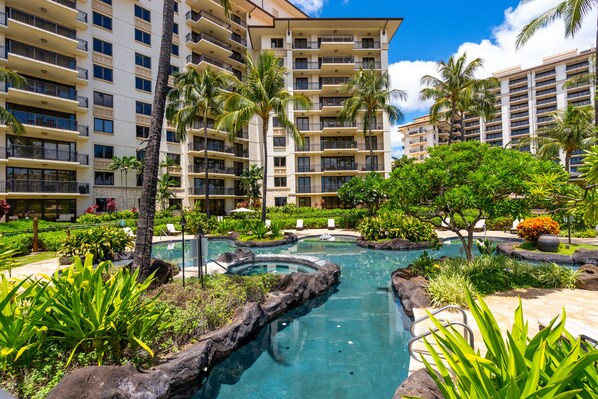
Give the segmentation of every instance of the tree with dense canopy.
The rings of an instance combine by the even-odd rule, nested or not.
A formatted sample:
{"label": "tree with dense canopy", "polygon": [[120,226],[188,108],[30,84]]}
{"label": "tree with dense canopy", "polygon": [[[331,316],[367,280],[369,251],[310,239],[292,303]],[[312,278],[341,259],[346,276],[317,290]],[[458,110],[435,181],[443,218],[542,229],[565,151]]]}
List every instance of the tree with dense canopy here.
{"label": "tree with dense canopy", "polygon": [[[584,19],[593,12],[598,5],[598,0],[564,0],[527,24],[518,35],[516,42],[516,47],[519,48],[532,38],[537,31],[553,22],[557,19],[561,19],[564,21],[566,38],[574,37],[576,33],[580,30]],[[598,121],[598,96],[594,97],[594,121]],[[590,79],[594,86],[594,93],[598,93],[598,83],[594,77]],[[598,45],[598,18],[596,24],[596,36],[594,44],[595,49]],[[528,3],[535,0],[522,0],[522,3]]]}
{"label": "tree with dense canopy", "polygon": [[346,183],[341,186],[338,191],[339,199],[348,205],[354,207],[361,206],[368,210],[369,215],[375,215],[380,208],[386,201],[388,197],[385,191],[385,179],[383,175],[372,171],[363,177],[356,176],[352,178]]}
{"label": "tree with dense canopy", "polygon": [[282,59],[278,57],[271,51],[263,51],[258,56],[256,61],[246,53],[247,77],[242,81],[233,77],[232,87],[234,87],[234,91],[226,92],[224,96],[224,115],[219,119],[218,128],[226,128],[231,136],[239,129],[247,124],[252,118],[257,116],[262,124],[262,135],[261,139],[262,149],[262,167],[264,168],[262,194],[262,221],[266,221],[267,186],[268,168],[268,147],[267,143],[270,120],[273,116],[277,118],[280,127],[284,128],[298,144],[304,144],[303,136],[294,123],[289,119],[288,114],[289,107],[293,104],[304,109],[311,109],[311,101],[303,95],[290,93],[286,90],[285,77],[288,71]]}
{"label": "tree with dense canopy", "polygon": [[262,181],[264,175],[263,171],[264,171],[263,167],[259,167],[255,164],[251,164],[248,169],[243,170],[240,176],[241,180],[241,185],[245,190],[249,199],[249,203],[250,207],[254,206],[260,198],[261,185],[260,181]]}
{"label": "tree with dense canopy", "polygon": [[[405,166],[394,170],[387,182],[387,188],[390,204],[402,210],[407,214],[431,223],[438,228],[446,228],[456,234],[462,243],[467,259],[472,260],[473,237],[474,227],[479,220],[492,217],[508,216],[519,217],[527,211],[530,204],[526,197],[529,191],[528,183],[534,172],[548,166],[534,158],[530,154],[471,141],[447,146],[438,146],[430,149],[429,156],[424,162]],[[465,217],[473,212],[473,217]]]}
{"label": "tree with dense canopy", "polygon": [[223,105],[222,98],[222,91],[228,87],[230,82],[227,74],[217,73],[208,68],[201,72],[191,69],[176,75],[174,81],[174,88],[168,94],[166,112],[166,118],[175,126],[177,138],[182,141],[186,140],[188,130],[196,124],[198,114],[201,118],[204,136],[203,142],[205,175],[204,179],[205,195],[205,210],[208,217],[210,216],[209,179],[208,132],[208,117],[218,118],[222,112]]}
{"label": "tree with dense canopy", "polygon": [[370,153],[370,165],[365,165],[372,171],[377,170],[374,160],[374,147],[372,143],[372,131],[374,128],[380,130],[376,125],[381,122],[376,120],[379,113],[384,112],[388,117],[389,121],[393,126],[399,123],[404,119],[404,115],[397,106],[390,104],[391,97],[397,100],[405,100],[407,97],[406,92],[399,90],[390,90],[390,77],[388,72],[380,72],[373,69],[365,69],[361,68],[341,87],[340,92],[350,96],[344,103],[339,115],[340,122],[354,122],[360,115],[363,123],[363,136],[368,139],[367,143]]}
{"label": "tree with dense canopy", "polygon": [[448,121],[449,127],[448,145],[452,143],[456,130],[456,124],[460,125],[458,136],[462,136],[464,127],[462,121],[467,112],[487,119],[491,117],[495,109],[495,96],[490,90],[498,85],[498,81],[494,78],[484,79],[475,79],[475,73],[484,66],[482,58],[476,58],[467,64],[467,54],[465,53],[460,56],[451,55],[447,62],[443,61],[436,62],[438,72],[440,77],[426,75],[421,78],[421,83],[424,87],[420,92],[420,99],[434,101],[430,109],[430,122],[435,124],[442,121]]}

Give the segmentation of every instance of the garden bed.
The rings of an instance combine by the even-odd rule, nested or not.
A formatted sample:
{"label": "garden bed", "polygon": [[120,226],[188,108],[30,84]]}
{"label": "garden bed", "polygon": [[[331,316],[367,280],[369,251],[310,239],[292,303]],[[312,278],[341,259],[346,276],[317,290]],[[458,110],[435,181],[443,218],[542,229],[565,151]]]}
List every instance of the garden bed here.
{"label": "garden bed", "polygon": [[497,245],[497,251],[501,254],[520,259],[543,262],[555,262],[561,264],[577,264],[598,263],[598,249],[593,249],[581,247],[574,250],[572,254],[564,253],[558,253],[542,252],[538,250],[530,250],[521,248],[521,243],[516,242],[514,243],[501,243]]}
{"label": "garden bed", "polygon": [[238,237],[237,236],[234,242],[236,246],[241,247],[255,247],[260,248],[271,247],[289,244],[294,243],[298,241],[298,237],[293,233],[285,232],[283,237],[279,239],[271,239],[267,238],[261,239],[253,239],[243,240]]}
{"label": "garden bed", "polygon": [[359,246],[365,248],[377,250],[386,250],[401,251],[418,250],[425,249],[434,248],[438,245],[437,242],[430,241],[416,242],[412,242],[408,240],[399,238],[379,240],[377,241],[368,241],[360,238],[355,242]]}

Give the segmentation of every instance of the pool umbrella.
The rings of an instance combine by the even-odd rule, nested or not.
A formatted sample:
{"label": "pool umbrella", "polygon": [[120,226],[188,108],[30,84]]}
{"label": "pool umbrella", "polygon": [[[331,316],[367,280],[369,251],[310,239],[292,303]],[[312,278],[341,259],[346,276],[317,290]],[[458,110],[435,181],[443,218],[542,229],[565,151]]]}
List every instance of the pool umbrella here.
{"label": "pool umbrella", "polygon": [[232,213],[251,213],[256,211],[243,207],[229,211]]}

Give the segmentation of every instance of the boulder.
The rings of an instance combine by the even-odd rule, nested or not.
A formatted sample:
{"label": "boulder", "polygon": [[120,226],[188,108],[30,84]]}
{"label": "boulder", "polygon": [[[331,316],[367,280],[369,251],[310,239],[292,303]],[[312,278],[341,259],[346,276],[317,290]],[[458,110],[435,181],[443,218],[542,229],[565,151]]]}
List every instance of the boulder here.
{"label": "boulder", "polygon": [[403,278],[404,272],[395,271],[392,275],[392,283],[397,295],[401,299],[401,303],[406,314],[411,317],[414,317],[413,308],[423,308],[431,306],[431,299],[426,289],[428,282],[423,276],[415,276],[408,279]]}
{"label": "boulder", "polygon": [[422,399],[444,399],[444,397],[434,381],[428,373],[426,369],[421,369],[408,376],[397,389],[392,399],[402,399],[407,396],[410,397],[416,397]]}
{"label": "boulder", "polygon": [[422,242],[412,242],[408,240],[399,238],[394,239],[390,240],[378,241],[366,241],[361,238],[356,241],[357,245],[361,247],[378,250],[416,250],[429,248],[433,247],[435,243],[426,241]]}
{"label": "boulder", "polygon": [[254,259],[255,255],[250,249],[246,248],[239,248],[235,249],[234,254],[237,258],[238,259],[243,259],[247,258]]}
{"label": "boulder", "polygon": [[222,263],[233,263],[238,262],[239,258],[235,253],[225,252],[227,253],[223,253],[217,258],[217,262]]}
{"label": "boulder", "polygon": [[154,273],[154,279],[150,287],[150,289],[156,288],[172,281],[174,273],[174,268],[171,264],[159,259],[152,258],[150,261],[150,266],[148,275]]}
{"label": "boulder", "polygon": [[590,264],[587,264],[580,267],[580,276],[576,283],[576,288],[592,291],[598,291],[598,266]]}
{"label": "boulder", "polygon": [[572,256],[574,263],[581,264],[593,264],[598,263],[598,250],[594,250],[582,248],[575,251]]}

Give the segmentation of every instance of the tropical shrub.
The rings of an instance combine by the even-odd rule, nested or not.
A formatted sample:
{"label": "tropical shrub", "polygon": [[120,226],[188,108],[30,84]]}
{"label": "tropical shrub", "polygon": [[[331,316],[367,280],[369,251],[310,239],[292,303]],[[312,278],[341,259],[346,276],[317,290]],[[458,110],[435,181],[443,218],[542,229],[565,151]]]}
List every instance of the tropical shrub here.
{"label": "tropical shrub", "polygon": [[274,238],[282,236],[282,225],[280,222],[276,221],[272,221],[271,224],[270,228],[272,235]]}
{"label": "tropical shrub", "polygon": [[510,229],[512,226],[514,220],[512,217],[506,216],[508,217],[501,217],[491,218],[486,220],[486,224],[487,230],[501,231],[505,229]]}
{"label": "tropical shrub", "polygon": [[49,232],[39,233],[38,237],[41,249],[44,251],[50,251],[54,252],[59,250],[62,244],[66,238],[66,231],[57,231],[55,232]]}
{"label": "tropical shrub", "polygon": [[251,230],[254,236],[259,239],[263,239],[270,231],[270,229],[265,223],[260,220],[258,220],[253,223]]}
{"label": "tropical shrub", "polygon": [[129,236],[121,229],[102,226],[100,227],[75,232],[69,237],[64,240],[58,251],[61,256],[66,257],[81,257],[89,254],[99,261],[111,259],[114,253],[123,252],[129,247],[133,246],[133,239]]}
{"label": "tropical shrub", "polygon": [[555,263],[551,263],[547,264],[543,264],[537,268],[536,276],[538,280],[548,288],[566,288],[573,289],[576,287],[576,283],[581,274],[579,270],[575,270],[569,267],[560,266]]}
{"label": "tropical shrub", "polygon": [[3,199],[1,199],[0,202],[0,218],[9,213],[11,208],[7,201]]}
{"label": "tropical shrub", "polygon": [[542,216],[523,220],[517,227],[517,232],[518,236],[528,241],[535,243],[542,234],[549,234],[558,235],[560,230],[559,224],[549,216]]}
{"label": "tropical shrub", "polygon": [[540,398],[544,399],[561,398],[595,398],[598,391],[598,349],[583,346],[579,338],[575,338],[565,330],[566,315],[564,310],[560,320],[554,319],[546,327],[530,338],[528,330],[528,323],[524,317],[521,302],[516,310],[512,328],[505,337],[490,309],[479,296],[477,304],[467,291],[467,301],[487,349],[482,357],[480,350],[474,350],[463,336],[460,329],[445,326],[435,316],[429,315],[438,331],[432,333],[432,339],[424,341],[434,364],[423,358],[425,366],[446,399],[501,398],[515,399],[524,398]]}
{"label": "tropical shrub", "polygon": [[442,307],[448,305],[455,305],[463,307],[467,307],[467,299],[466,294],[467,290],[474,292],[474,288],[471,282],[465,275],[458,273],[440,273],[429,279],[428,283],[427,290],[430,295],[433,307]]}
{"label": "tropical shrub", "polygon": [[433,277],[439,273],[440,269],[439,261],[438,261],[433,257],[429,255],[428,251],[424,250],[422,254],[411,262],[411,271],[413,275],[418,275],[423,276],[429,278]]}
{"label": "tropical shrub", "polygon": [[212,217],[208,218],[206,214],[196,210],[191,211],[185,211],[184,214],[187,224],[187,230],[192,234],[198,232],[200,225],[205,235],[216,231],[218,224],[216,217]]}
{"label": "tropical shrub", "polygon": [[378,216],[369,217],[362,219],[358,226],[358,230],[363,238],[368,241],[375,241],[385,239],[403,238],[413,242],[431,241],[437,238],[436,234],[431,224],[419,221],[418,219],[396,212],[394,213],[382,213]]}
{"label": "tropical shrub", "polygon": [[3,247],[8,248],[15,250],[15,255],[26,255],[30,253],[33,245],[33,234],[18,234],[20,235],[8,236],[4,236],[0,239]]}
{"label": "tropical shrub", "polygon": [[572,236],[579,238],[595,238],[598,236],[598,232],[593,228],[590,228],[582,230],[573,232]]}

